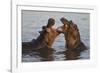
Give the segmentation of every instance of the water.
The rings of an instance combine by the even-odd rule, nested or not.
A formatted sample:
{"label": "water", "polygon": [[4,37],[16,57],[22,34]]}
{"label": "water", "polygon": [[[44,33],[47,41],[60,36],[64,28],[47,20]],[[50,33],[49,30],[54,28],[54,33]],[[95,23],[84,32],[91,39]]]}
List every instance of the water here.
{"label": "water", "polygon": [[42,53],[35,52],[28,54],[23,54],[22,57],[22,61],[25,62],[34,62],[49,61],[58,61],[69,60],[74,57],[75,59],[77,58],[78,60],[83,59],[89,59],[90,57],[90,15],[87,13],[77,13],[65,12],[67,13],[59,12],[48,12],[36,11],[22,10],[22,42],[24,42],[31,41],[34,37],[34,39],[38,37],[39,35],[39,31],[43,30],[42,29],[42,26],[47,24],[48,19],[52,17],[54,18],[56,22],[55,24],[57,27],[62,25],[61,21],[60,23],[60,18],[63,17],[68,18],[66,19],[71,20],[78,25],[80,34],[81,35],[81,39],[87,47],[89,49],[79,53],[75,52],[72,52],[66,51],[65,44],[64,35],[62,34],[59,35],[56,39],[52,47],[53,47],[54,51],[45,51],[47,50],[40,52]]}

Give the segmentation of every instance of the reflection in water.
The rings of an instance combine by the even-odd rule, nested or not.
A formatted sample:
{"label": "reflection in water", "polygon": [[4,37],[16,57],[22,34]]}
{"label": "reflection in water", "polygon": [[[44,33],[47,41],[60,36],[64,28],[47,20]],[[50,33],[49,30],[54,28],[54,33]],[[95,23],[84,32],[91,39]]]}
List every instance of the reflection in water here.
{"label": "reflection in water", "polygon": [[[53,61],[54,60],[53,55],[54,50],[51,48],[41,48],[41,49],[33,51],[27,53],[23,53],[22,57],[23,55],[23,57],[22,61],[25,62],[30,62],[31,59],[31,62],[35,62],[46,61]],[[29,59],[29,57],[30,57],[30,58]]]}
{"label": "reflection in water", "polygon": [[67,17],[69,21],[70,20],[74,20],[72,21],[74,22],[78,25],[80,32],[81,39],[85,44],[88,48],[87,50],[79,52],[80,51],[74,51],[66,50],[64,46],[65,46],[65,42],[63,38],[64,38],[64,35],[60,35],[55,41],[54,45],[52,46],[55,51],[52,51],[47,49],[43,50],[43,49],[36,51],[24,54],[22,54],[22,62],[33,62],[48,61],[54,60],[59,61],[67,60],[80,59],[90,59],[90,27],[89,29],[90,25],[90,14],[88,13],[74,13],[68,12],[64,13],[60,12],[47,12],[43,11],[45,12],[38,11],[26,10],[22,10],[22,42],[26,42],[31,41],[34,37],[34,39],[38,37],[39,35],[38,31],[40,31],[42,26],[45,26],[47,23],[48,18],[52,17],[53,16],[56,21],[56,23],[55,23],[57,27],[61,26],[63,24],[60,22],[60,18],[63,16]]}
{"label": "reflection in water", "polygon": [[[64,60],[78,60],[78,59],[81,59],[82,57],[80,57],[81,56],[81,53],[84,53],[85,50],[84,51],[79,51],[79,50],[67,50],[65,49],[65,51],[60,52],[58,51],[58,52],[54,50],[55,48],[52,49],[52,48],[42,48],[36,51],[34,51],[30,53],[27,53],[27,54],[23,54],[23,59],[22,60],[23,62],[30,62],[31,59],[31,62],[42,62],[42,61],[56,61],[57,60],[57,61],[60,61],[60,59],[57,60],[57,55],[59,57],[60,56],[63,55],[62,59],[64,61]],[[29,57],[31,58],[29,59]],[[27,56],[27,55],[29,55]],[[55,53],[56,52],[56,53]],[[25,57],[26,56],[26,57]],[[84,57],[83,58],[84,58]]]}
{"label": "reflection in water", "polygon": [[74,60],[79,59],[80,53],[83,51],[73,50],[66,50],[64,54],[65,54],[66,61],[67,60]]}
{"label": "reflection in water", "polygon": [[38,55],[42,58],[41,61],[53,61],[54,60],[53,57],[53,49],[51,48],[43,48],[38,51],[40,54]]}

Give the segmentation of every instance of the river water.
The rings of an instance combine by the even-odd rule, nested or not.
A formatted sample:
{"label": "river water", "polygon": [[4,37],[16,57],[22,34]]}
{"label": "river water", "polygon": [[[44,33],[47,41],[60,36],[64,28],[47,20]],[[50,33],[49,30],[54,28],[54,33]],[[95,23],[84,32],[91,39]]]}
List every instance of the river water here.
{"label": "river water", "polygon": [[65,43],[64,36],[63,34],[60,34],[56,39],[52,47],[53,47],[54,51],[46,51],[46,50],[40,53],[36,52],[35,52],[28,54],[23,54],[22,57],[22,62],[34,62],[49,61],[58,61],[71,60],[75,59],[76,60],[90,59],[90,14],[88,13],[77,13],[73,12],[75,13],[69,12],[54,12],[38,11],[24,10],[23,9],[21,13],[22,17],[22,42],[26,42],[30,41],[34,38],[35,40],[39,35],[39,31],[43,30],[42,29],[42,26],[45,26],[47,23],[48,19],[52,17],[53,18],[54,18],[56,22],[55,25],[57,27],[62,25],[61,21],[60,23],[60,18],[63,17],[68,18],[66,19],[71,20],[78,26],[81,37],[81,39],[85,45],[86,45],[88,49],[79,53],[77,52],[67,51],[65,47]]}

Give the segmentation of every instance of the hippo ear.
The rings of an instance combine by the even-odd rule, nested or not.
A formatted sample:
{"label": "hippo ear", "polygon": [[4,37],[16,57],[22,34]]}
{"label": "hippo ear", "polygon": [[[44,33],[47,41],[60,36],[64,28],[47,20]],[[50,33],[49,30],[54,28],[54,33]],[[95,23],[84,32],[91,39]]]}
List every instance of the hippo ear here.
{"label": "hippo ear", "polygon": [[74,26],[75,30],[79,31],[78,27],[75,23]]}
{"label": "hippo ear", "polygon": [[46,30],[46,26],[42,26],[43,31],[45,28]]}

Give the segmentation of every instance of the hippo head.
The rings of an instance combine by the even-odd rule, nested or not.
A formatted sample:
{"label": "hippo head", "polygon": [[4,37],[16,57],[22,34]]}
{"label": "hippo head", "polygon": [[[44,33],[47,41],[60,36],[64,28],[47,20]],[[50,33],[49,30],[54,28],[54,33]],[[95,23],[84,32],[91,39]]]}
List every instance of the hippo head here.
{"label": "hippo head", "polygon": [[68,30],[70,26],[69,22],[66,18],[62,17],[60,20],[63,24],[63,26],[59,27],[62,29],[62,33],[68,32],[66,31]]}
{"label": "hippo head", "polygon": [[65,18],[63,17],[60,19],[63,24],[62,29],[64,33],[68,32],[68,31],[70,28],[73,32],[76,31],[74,32],[78,31],[78,28],[76,24],[74,24],[72,20],[69,21]]}
{"label": "hippo head", "polygon": [[66,42],[66,46],[69,48],[75,48],[80,42],[80,34],[77,26],[74,22],[73,24],[73,21],[69,21],[65,18],[63,18],[65,17],[61,18],[61,23],[62,21],[63,25],[64,34]]}

